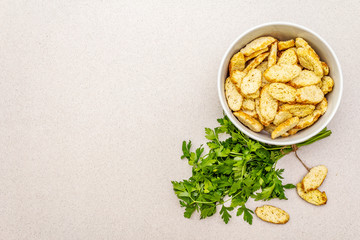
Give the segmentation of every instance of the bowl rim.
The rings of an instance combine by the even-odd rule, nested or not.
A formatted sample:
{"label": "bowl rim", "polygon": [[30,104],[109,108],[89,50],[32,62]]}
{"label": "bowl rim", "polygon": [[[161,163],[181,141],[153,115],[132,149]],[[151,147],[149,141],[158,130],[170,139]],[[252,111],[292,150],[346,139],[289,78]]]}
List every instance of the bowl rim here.
{"label": "bowl rim", "polygon": [[[251,138],[259,141],[265,143],[273,145],[290,145],[299,143],[303,142],[319,133],[323,129],[326,127],[333,118],[339,107],[342,98],[343,90],[343,78],[341,66],[337,57],[334,51],[328,43],[318,34],[312,30],[304,26],[289,22],[278,21],[274,22],[270,22],[258,25],[251,28],[247,30],[238,36],[230,45],[223,56],[220,65],[218,72],[218,93],[221,105],[225,114],[229,117],[230,121],[242,132],[247,135]],[[323,124],[319,126],[317,130],[311,132],[307,135],[301,138],[296,140],[282,141],[281,142],[275,139],[264,139],[254,134],[249,134],[243,131],[244,126],[238,121],[234,122],[229,115],[230,114],[227,109],[228,107],[225,97],[225,93],[221,90],[223,82],[222,79],[222,70],[224,66],[226,59],[229,55],[232,49],[243,37],[257,29],[275,25],[278,26],[288,26],[298,28],[308,32],[312,34],[317,38],[327,47],[331,54],[334,58],[336,65],[338,69],[339,78],[339,82],[337,84],[337,88],[339,88],[339,95],[336,100],[334,109]]]}

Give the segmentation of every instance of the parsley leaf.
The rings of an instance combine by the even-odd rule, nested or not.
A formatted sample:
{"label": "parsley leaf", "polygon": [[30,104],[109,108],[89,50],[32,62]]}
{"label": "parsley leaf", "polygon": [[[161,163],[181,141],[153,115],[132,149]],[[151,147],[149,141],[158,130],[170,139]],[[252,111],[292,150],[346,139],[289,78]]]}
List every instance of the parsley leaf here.
{"label": "parsley leaf", "polygon": [[184,217],[186,218],[190,218],[192,214],[195,210],[196,209],[195,206],[187,206],[184,213]]}
{"label": "parsley leaf", "polygon": [[228,223],[231,217],[231,216],[228,211],[232,211],[234,209],[231,207],[226,207],[223,205],[220,211],[221,218],[223,219],[226,224]]}
{"label": "parsley leaf", "polygon": [[297,187],[293,184],[287,184],[282,186],[284,187],[282,188],[289,189],[295,188]]}

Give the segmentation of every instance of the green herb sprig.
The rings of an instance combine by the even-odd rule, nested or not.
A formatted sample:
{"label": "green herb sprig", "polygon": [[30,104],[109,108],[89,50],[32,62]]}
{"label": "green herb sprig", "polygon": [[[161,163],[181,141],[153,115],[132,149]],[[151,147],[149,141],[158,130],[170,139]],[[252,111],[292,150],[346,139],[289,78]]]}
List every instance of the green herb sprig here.
{"label": "green herb sprig", "polygon": [[[242,215],[244,220],[252,225],[253,211],[246,207],[246,203],[250,197],[255,199],[255,201],[261,200],[266,201],[274,198],[283,199],[287,199],[285,195],[285,189],[296,188],[293,184],[282,185],[282,174],[285,169],[276,169],[276,164],[278,160],[289,152],[293,151],[293,147],[299,147],[307,145],[322,139],[330,135],[332,131],[325,129],[315,136],[302,143],[296,144],[296,146],[275,146],[259,142],[251,139],[236,128],[226,115],[222,118],[217,120],[221,125],[213,130],[205,127],[206,138],[210,141],[206,143],[209,148],[209,152],[204,155],[204,148],[201,146],[193,152],[191,150],[191,141],[187,142],[183,141],[182,147],[183,155],[180,157],[188,159],[188,164],[192,166],[192,176],[187,180],[179,181],[172,181],[174,192],[180,200],[180,205],[185,208],[184,217],[189,218],[195,211],[200,212],[201,219],[214,215],[217,210],[217,206],[220,206],[220,214],[225,223],[228,223],[231,217],[230,212],[237,208],[236,216]],[[219,141],[219,134],[225,133],[231,136],[224,141]],[[224,204],[231,201],[231,204]]]}

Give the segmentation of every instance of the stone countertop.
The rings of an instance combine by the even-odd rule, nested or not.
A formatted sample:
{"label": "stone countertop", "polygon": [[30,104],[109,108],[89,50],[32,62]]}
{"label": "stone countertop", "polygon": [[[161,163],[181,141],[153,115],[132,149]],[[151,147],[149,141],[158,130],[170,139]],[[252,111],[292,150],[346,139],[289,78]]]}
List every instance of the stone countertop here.
{"label": "stone countertop", "polygon": [[[255,239],[356,239],[359,231],[360,165],[359,156],[359,66],[360,60],[359,1],[294,1],[290,3],[276,0],[270,1],[122,1],[1,1],[0,6],[1,29],[0,34],[0,159],[0,239]],[[325,206],[316,207],[301,200],[293,189],[286,191],[288,201],[273,200],[267,203],[282,208],[290,214],[290,221],[284,225],[268,224],[255,217],[252,227],[234,214],[229,224],[225,225],[218,214],[201,221],[196,213],[190,220],[185,218],[169,181],[188,178],[192,172],[186,162],[181,160],[181,141],[191,139],[195,147],[205,142],[204,127],[217,127],[216,119],[222,116],[222,110],[218,99],[216,83],[218,67],[223,54],[236,37],[249,28],[269,21],[289,21],[308,27],[322,36],[334,49],[342,66],[344,78],[344,94],[339,110],[328,127],[334,132],[331,137],[299,150],[298,154],[310,166],[325,164],[330,170],[321,190],[326,191],[328,202]],[[307,172],[292,154],[279,160],[278,167],[285,168],[284,183],[297,183]],[[248,207],[253,209],[264,203],[249,201]]]}

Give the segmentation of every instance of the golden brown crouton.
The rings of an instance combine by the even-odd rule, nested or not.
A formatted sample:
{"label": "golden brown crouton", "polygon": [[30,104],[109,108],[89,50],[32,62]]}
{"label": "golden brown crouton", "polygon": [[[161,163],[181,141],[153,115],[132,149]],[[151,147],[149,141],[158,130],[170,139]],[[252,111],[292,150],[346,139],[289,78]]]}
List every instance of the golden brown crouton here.
{"label": "golden brown crouton", "polygon": [[255,110],[255,101],[256,100],[252,99],[245,98],[243,101],[242,108],[245,110]]}
{"label": "golden brown crouton", "polygon": [[274,125],[277,126],[287,120],[292,117],[292,114],[287,111],[279,111],[276,115],[273,122]]}
{"label": "golden brown crouton", "polygon": [[264,61],[255,68],[261,71],[262,79],[261,87],[266,86],[264,85],[271,83],[267,81],[263,75],[263,74],[268,67],[268,61]]}
{"label": "golden brown crouton", "polygon": [[325,62],[321,62],[323,70],[324,76],[328,75],[330,70],[328,66]]}
{"label": "golden brown crouton", "polygon": [[278,106],[278,101],[271,96],[269,92],[269,85],[265,85],[262,89],[261,91],[260,98],[260,114],[262,115],[266,122],[272,122],[277,112]]}
{"label": "golden brown crouton", "polygon": [[333,85],[334,87],[334,82],[332,78],[328,76],[324,76],[322,79],[322,84],[321,89],[324,94],[326,94],[332,91]]}
{"label": "golden brown crouton", "polygon": [[314,105],[296,104],[284,104],[280,106],[280,111],[286,111],[290,112],[293,116],[302,117],[304,117],[310,114],[314,111],[315,107]]}
{"label": "golden brown crouton", "polygon": [[242,80],[246,75],[247,74],[243,72],[238,70],[235,70],[231,73],[230,78],[231,82],[234,84],[238,92],[241,92],[241,84]]}
{"label": "golden brown crouton", "polygon": [[281,56],[279,57],[278,64],[293,64],[291,65],[297,64],[298,60],[296,52],[294,48],[290,48],[283,52]]}
{"label": "golden brown crouton", "polygon": [[326,112],[328,104],[327,101],[327,100],[324,96],[324,98],[321,102],[317,104],[315,109],[320,111],[322,116],[325,112]]}
{"label": "golden brown crouton", "polygon": [[236,112],[232,113],[238,118],[240,122],[249,128],[253,131],[256,132],[260,132],[263,128],[263,126],[257,120],[245,113],[241,111]]}
{"label": "golden brown crouton", "polygon": [[245,59],[244,55],[240,52],[237,52],[231,59],[229,65],[229,72],[231,75],[231,72],[237,70],[241,71],[244,70],[245,66]]}
{"label": "golden brown crouton", "polygon": [[230,78],[227,78],[225,84],[225,94],[228,104],[229,108],[233,111],[237,111],[240,110],[241,106],[242,106],[243,98],[241,94],[239,93],[235,87],[235,86],[230,80]]}
{"label": "golden brown crouton", "polygon": [[291,118],[278,125],[274,131],[272,132],[271,137],[273,139],[274,139],[284,134],[288,131],[296,126],[299,122],[299,118],[298,117],[295,117]]}
{"label": "golden brown crouton", "polygon": [[296,89],[290,86],[283,83],[271,83],[269,87],[269,92],[272,97],[282,102],[289,102],[287,103],[295,102],[296,93],[297,93]]}
{"label": "golden brown crouton", "polygon": [[266,52],[264,53],[263,53],[258,56],[249,63],[243,71],[246,73],[247,73],[251,70],[255,68],[267,57],[268,57],[269,53],[270,52]]}
{"label": "golden brown crouton", "polygon": [[250,55],[246,57],[245,56],[245,60],[246,62],[254,58],[255,58],[261,54],[266,52],[270,49],[267,47],[265,48],[255,52]]}
{"label": "golden brown crouton", "polygon": [[269,68],[264,72],[264,76],[267,81],[272,82],[280,82],[284,83],[289,81],[293,79],[299,75],[301,71],[300,67],[296,65],[286,64],[282,64],[278,65],[275,65]]}
{"label": "golden brown crouton", "polygon": [[270,52],[268,58],[268,67],[270,67],[276,64],[277,60],[277,46],[278,42],[274,42],[271,46]]}
{"label": "golden brown crouton", "polygon": [[323,76],[323,72],[322,65],[320,61],[317,57],[310,49],[311,48],[298,48],[297,51],[297,55],[300,63],[303,67],[313,71],[317,76],[321,77]]}
{"label": "golden brown crouton", "polygon": [[255,108],[257,115],[258,118],[262,125],[267,126],[270,124],[270,121],[268,121],[261,115],[260,110],[260,99],[258,98],[256,99],[255,100]]}
{"label": "golden brown crouton", "polygon": [[289,214],[283,210],[279,208],[269,205],[264,205],[264,206],[256,208],[255,213],[261,220],[271,223],[278,224],[284,224],[288,222],[289,220]]}
{"label": "golden brown crouton", "polygon": [[315,85],[321,82],[321,78],[318,76],[312,71],[306,70],[302,70],[299,75],[299,76],[291,80],[291,81],[288,83],[294,87],[299,88],[312,85]]}
{"label": "golden brown crouton", "polygon": [[302,182],[304,192],[309,192],[309,191],[317,189],[323,182],[326,177],[328,170],[325,165],[320,165],[310,169],[310,170],[303,179]]}
{"label": "golden brown crouton", "polygon": [[324,97],[324,93],[321,90],[321,89],[314,85],[310,85],[312,86],[308,86],[297,89],[296,94],[296,100],[298,103],[311,104],[316,104],[322,101]]}
{"label": "golden brown crouton", "polygon": [[278,49],[279,51],[287,49],[295,46],[295,42],[294,39],[290,39],[292,40],[284,41],[279,41],[278,45]]}
{"label": "golden brown crouton", "polygon": [[249,72],[243,79],[241,83],[241,92],[244,96],[256,93],[259,89],[261,85],[261,71],[257,69],[253,69],[249,71]]}
{"label": "golden brown crouton", "polygon": [[276,128],[277,127],[273,124],[270,124],[266,126],[265,125],[264,130],[270,134],[271,136],[271,134]]}
{"label": "golden brown crouton", "polygon": [[298,183],[296,186],[297,188],[297,192],[300,197],[306,201],[317,206],[326,204],[327,200],[327,197],[325,192],[322,192],[316,189],[317,190],[313,190],[306,192],[304,191],[302,183]]}
{"label": "golden brown crouton", "polygon": [[319,110],[314,110],[312,113],[305,117],[301,118],[298,124],[295,128],[299,130],[306,128],[310,126],[316,122],[321,115],[321,111]]}
{"label": "golden brown crouton", "polygon": [[271,44],[276,41],[276,39],[272,37],[261,37],[254,40],[247,44],[244,48],[240,50],[245,56],[248,56],[255,52],[265,48],[269,46]]}

